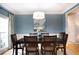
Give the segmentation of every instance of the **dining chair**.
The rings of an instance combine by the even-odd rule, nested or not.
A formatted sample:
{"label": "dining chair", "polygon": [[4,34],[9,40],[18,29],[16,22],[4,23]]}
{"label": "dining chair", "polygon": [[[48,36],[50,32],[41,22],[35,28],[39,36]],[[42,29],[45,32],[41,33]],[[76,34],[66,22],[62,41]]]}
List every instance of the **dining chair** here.
{"label": "dining chair", "polygon": [[[24,45],[22,45],[20,41],[20,44],[17,39],[17,35],[15,34],[11,34],[11,39],[13,47],[13,54],[12,52],[13,56],[16,49],[18,50],[18,49],[22,49],[22,56],[24,53]],[[17,48],[16,47],[17,44]]]}
{"label": "dining chair", "polygon": [[54,36],[44,36],[42,40],[41,49],[41,53],[44,54],[47,52],[52,52],[50,53],[55,54],[55,43],[57,36],[56,35]]}
{"label": "dining chair", "polygon": [[41,33],[41,36],[49,36],[49,33]]}
{"label": "dining chair", "polygon": [[25,45],[26,49],[26,54],[33,53],[39,54],[38,44],[37,40],[37,36],[24,36]]}
{"label": "dining chair", "polygon": [[39,34],[37,33],[29,33],[30,36],[37,36]]}
{"label": "dining chair", "polygon": [[[66,55],[66,43],[67,43],[68,34],[64,34],[61,39],[59,39],[62,42],[56,44],[56,52],[57,52],[57,50],[61,49],[61,51],[63,51],[65,56]],[[64,51],[63,50],[64,50]]]}
{"label": "dining chair", "polygon": [[63,40],[61,39],[64,38],[64,37],[66,33],[64,32],[60,32],[59,35],[59,39]]}
{"label": "dining chair", "polygon": [[45,32],[46,33],[41,33],[40,36],[41,41],[44,36],[49,36],[49,33]]}

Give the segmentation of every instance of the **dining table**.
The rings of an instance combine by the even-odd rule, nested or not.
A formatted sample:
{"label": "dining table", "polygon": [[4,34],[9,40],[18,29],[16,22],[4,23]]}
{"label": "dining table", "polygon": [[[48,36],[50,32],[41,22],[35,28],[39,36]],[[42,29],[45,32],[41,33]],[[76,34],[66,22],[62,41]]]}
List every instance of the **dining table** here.
{"label": "dining table", "polygon": [[[17,40],[16,45],[16,50],[15,54],[18,55],[18,48],[17,50],[18,44],[25,44],[24,38],[20,38],[22,39]],[[57,38],[56,41],[57,45],[58,44],[64,43],[63,42],[61,39]],[[40,39],[38,40],[37,41],[38,45],[40,42],[40,44],[44,42]],[[27,41],[27,43],[28,43],[28,42]]]}

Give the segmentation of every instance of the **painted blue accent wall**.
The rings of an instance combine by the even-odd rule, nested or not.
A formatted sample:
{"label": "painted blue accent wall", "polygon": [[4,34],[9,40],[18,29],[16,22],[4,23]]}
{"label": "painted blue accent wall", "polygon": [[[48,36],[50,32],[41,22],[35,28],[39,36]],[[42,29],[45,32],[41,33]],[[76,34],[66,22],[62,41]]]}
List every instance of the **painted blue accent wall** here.
{"label": "painted blue accent wall", "polygon": [[21,34],[25,34],[28,33],[33,32],[33,26],[34,28],[33,24],[33,20],[32,15],[15,15],[14,25],[15,29],[15,33]]}
{"label": "painted blue accent wall", "polygon": [[66,25],[65,14],[63,14],[62,17],[63,21],[62,19],[63,25],[62,24],[63,32],[66,32]]}
{"label": "painted blue accent wall", "polygon": [[[64,15],[62,14],[55,14],[57,15],[53,14],[46,14],[46,29],[44,29],[48,32],[53,33],[58,33],[64,31],[65,31],[65,22]],[[33,29],[34,28],[32,15],[15,15],[14,19],[15,18],[14,24],[16,25],[14,25],[15,29],[15,33],[22,34],[31,33],[29,32],[34,32]]]}
{"label": "painted blue accent wall", "polygon": [[52,33],[58,33],[64,31],[65,31],[65,21],[63,13],[62,15],[60,14],[52,14],[54,15],[49,14],[51,15],[46,15],[46,21],[47,19],[46,25],[47,23],[47,30],[46,28],[47,32]]}

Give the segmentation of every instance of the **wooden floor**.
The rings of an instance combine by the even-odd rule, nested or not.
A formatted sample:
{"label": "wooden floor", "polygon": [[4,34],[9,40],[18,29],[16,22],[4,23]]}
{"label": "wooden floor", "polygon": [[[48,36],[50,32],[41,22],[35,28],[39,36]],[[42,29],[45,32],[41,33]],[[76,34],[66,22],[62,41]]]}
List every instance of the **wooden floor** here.
{"label": "wooden floor", "polygon": [[[66,49],[67,51],[66,50],[67,54],[68,55],[79,55],[79,44],[73,43],[68,43],[70,44],[67,44]],[[1,55],[12,55],[12,49],[3,54]],[[63,52],[59,51],[58,52],[57,54],[59,55],[63,55]],[[21,51],[19,51],[20,56],[21,55]],[[41,54],[40,53],[40,55],[41,55]]]}
{"label": "wooden floor", "polygon": [[75,43],[71,43],[67,45],[67,49],[72,52],[73,55],[79,55],[79,44]]}
{"label": "wooden floor", "polygon": [[[10,49],[12,50],[9,50],[3,54],[1,55],[12,55],[12,51],[14,50]],[[61,51],[57,51],[58,56],[59,55],[63,55],[63,52]],[[18,55],[22,55],[22,52],[21,54],[22,50],[18,50]],[[51,55],[53,54],[48,53],[45,55]],[[31,53],[30,55],[34,55],[36,54]],[[41,55],[41,53],[38,54]],[[39,52],[40,52],[40,51],[39,50]],[[25,53],[24,52],[24,54],[25,54]]]}

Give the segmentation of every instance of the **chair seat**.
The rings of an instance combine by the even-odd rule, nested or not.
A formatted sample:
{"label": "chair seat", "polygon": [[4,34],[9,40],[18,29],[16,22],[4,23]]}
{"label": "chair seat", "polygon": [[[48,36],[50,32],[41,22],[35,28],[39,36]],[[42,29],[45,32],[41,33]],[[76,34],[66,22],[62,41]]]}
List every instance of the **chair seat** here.
{"label": "chair seat", "polygon": [[61,48],[59,47],[63,48],[65,46],[62,44],[60,44],[55,47],[57,48]]}
{"label": "chair seat", "polygon": [[47,51],[53,51],[54,48],[51,46],[47,47],[42,48]]}
{"label": "chair seat", "polygon": [[27,47],[27,51],[37,51],[37,47]]}

